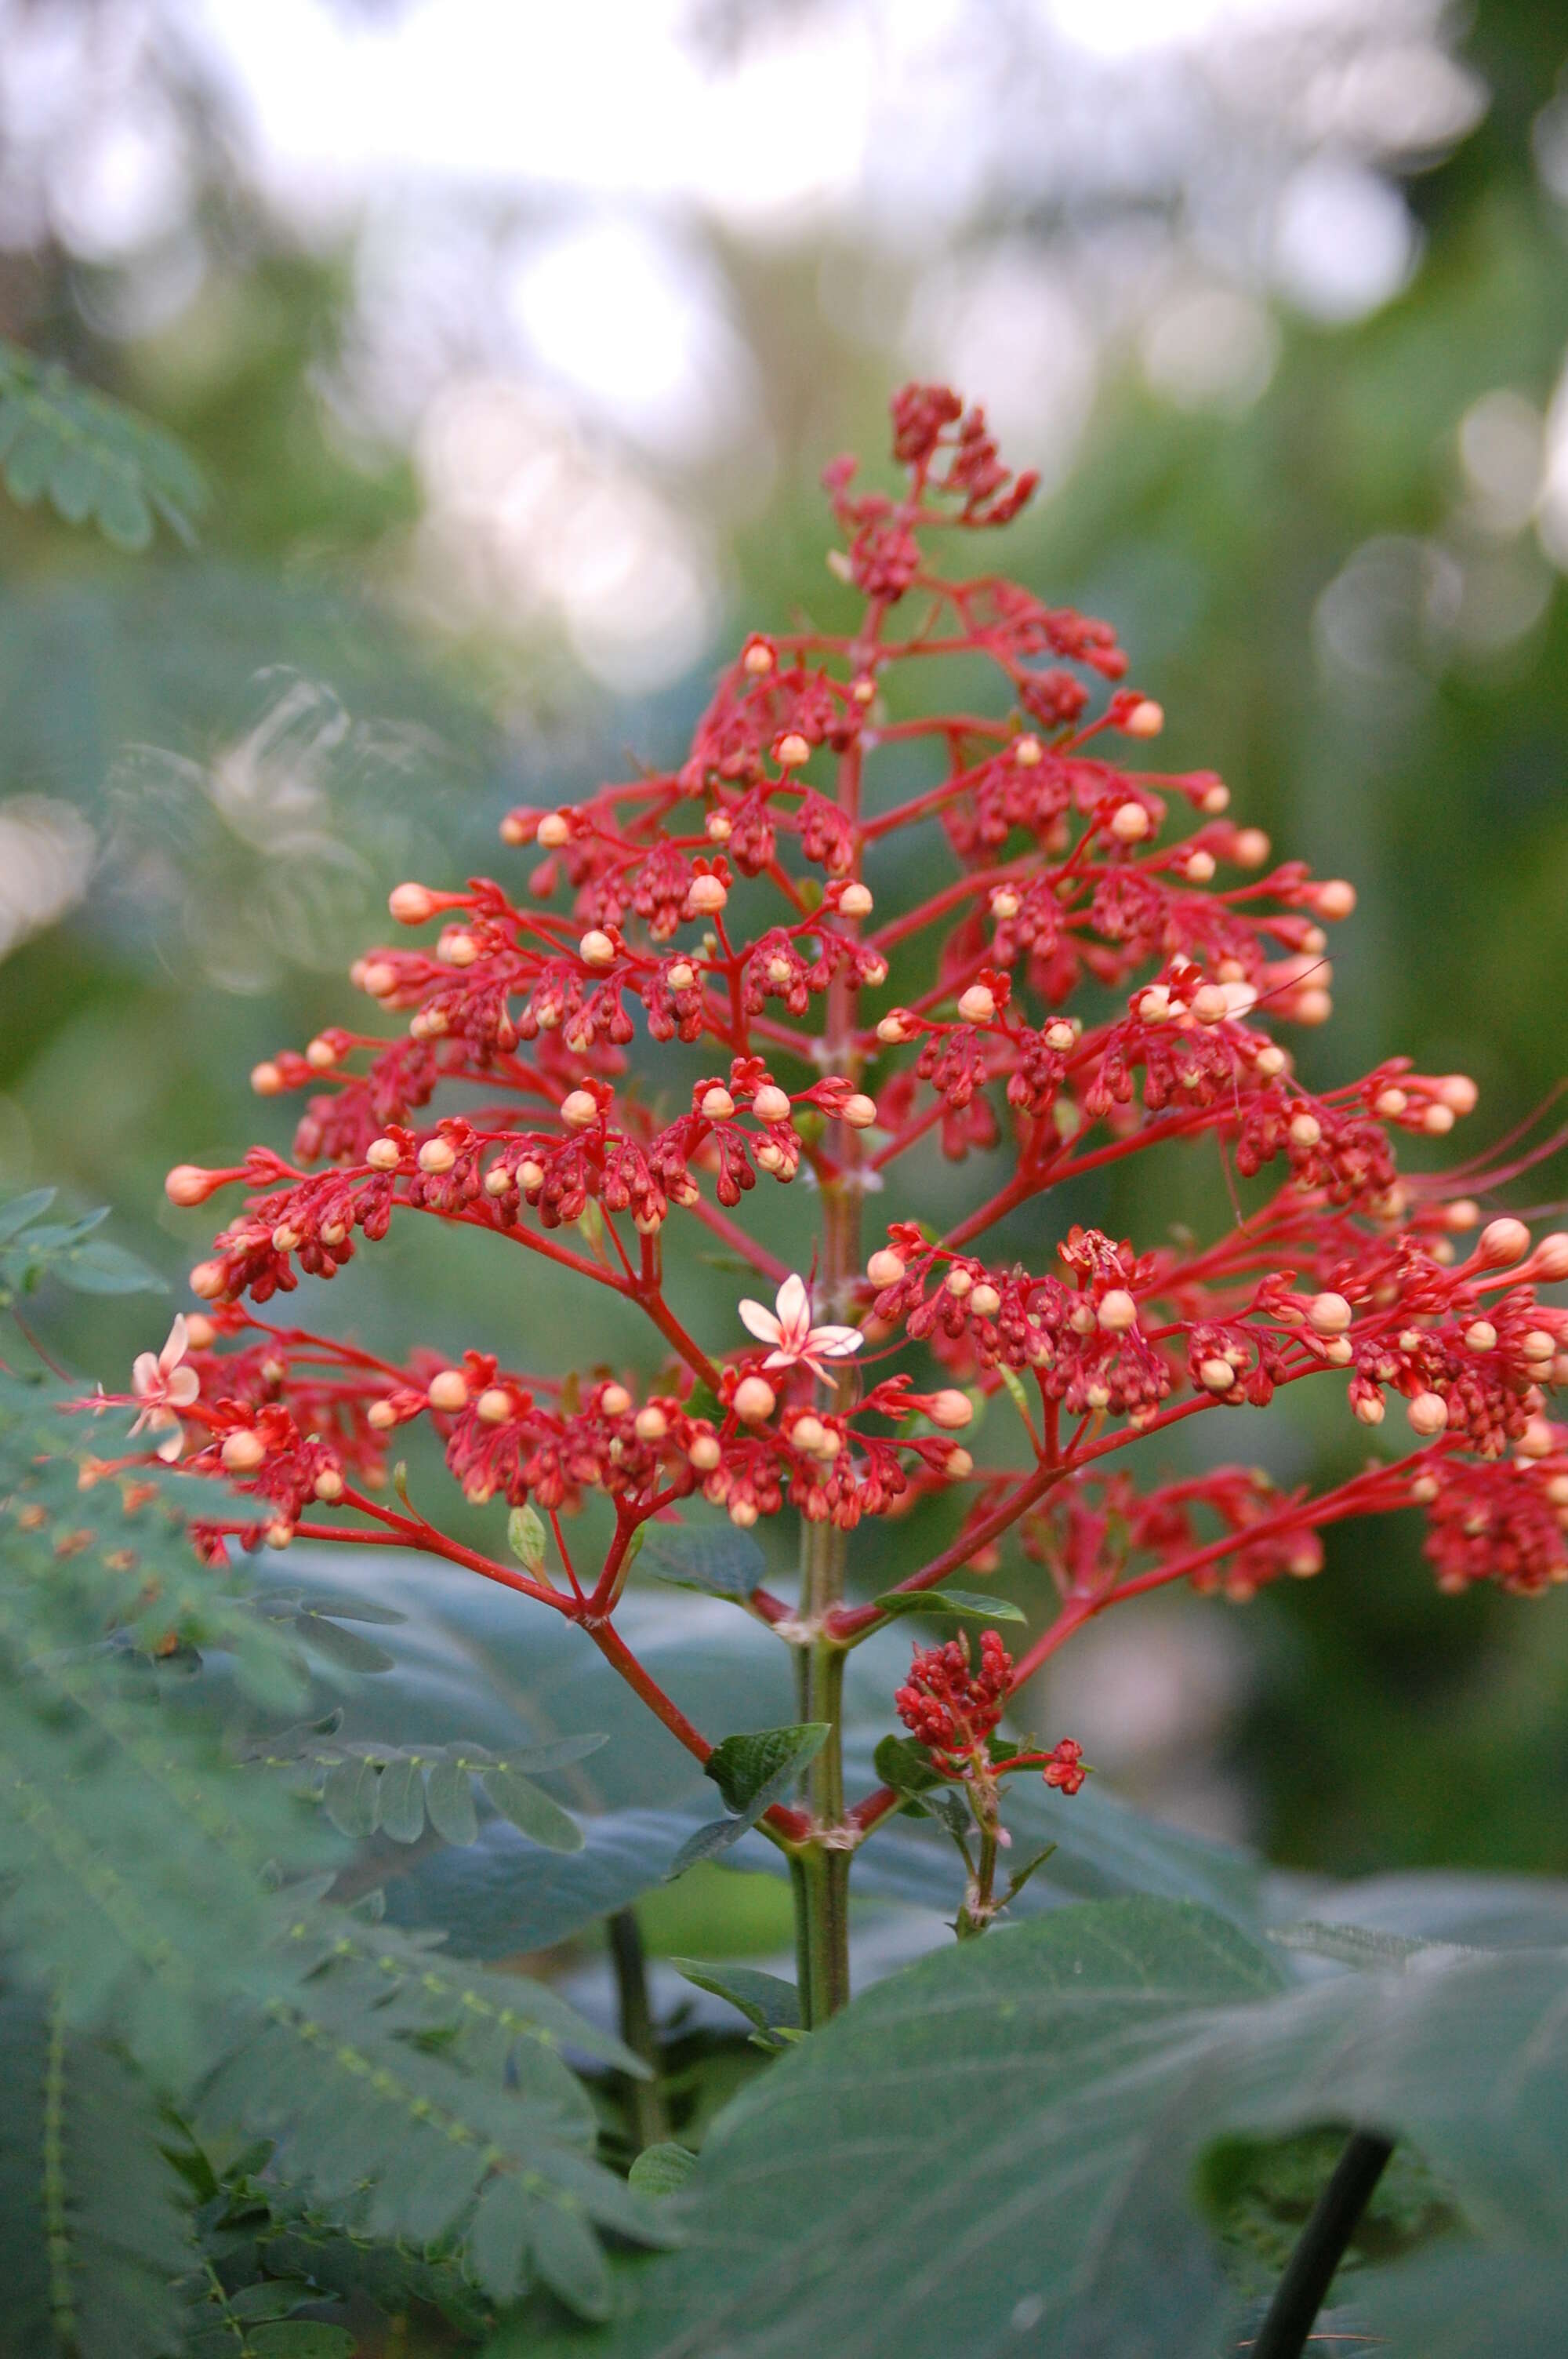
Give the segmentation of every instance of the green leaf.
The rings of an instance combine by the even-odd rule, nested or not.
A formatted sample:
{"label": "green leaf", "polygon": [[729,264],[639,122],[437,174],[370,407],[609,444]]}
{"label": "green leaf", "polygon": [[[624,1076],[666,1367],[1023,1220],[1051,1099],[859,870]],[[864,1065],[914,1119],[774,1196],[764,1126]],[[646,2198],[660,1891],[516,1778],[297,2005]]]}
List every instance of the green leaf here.
{"label": "green leaf", "polygon": [[821,1749],[832,1731],[828,1723],[807,1723],[728,1736],[716,1745],[704,1765],[704,1773],[717,1784],[729,1809],[751,1823],[791,1788],[802,1769]]}
{"label": "green leaf", "polygon": [[608,2318],[612,2307],[611,2284],[603,2254],[580,2210],[548,2200],[533,2205],[530,2228],[530,2249],[533,2265],[543,2283],[581,2318],[597,2321]]}
{"label": "green leaf", "polygon": [[[687,2247],[641,2267],[631,2282],[637,2306],[593,2343],[602,2359],[663,2359],[722,2350],[728,2359],[769,2359],[782,2352],[854,2352],[859,2359],[952,2359],[952,2354],[1104,2354],[1110,2359],[1211,2359],[1226,2308],[1223,2282],[1200,2234],[1169,2252],[1148,2285],[1164,2300],[1162,2341],[1119,2339],[1108,2327],[1118,2294],[1100,2262],[1099,2241],[1170,2138],[1170,2125],[1202,2081],[1215,2011],[1252,2017],[1281,1988],[1271,1957],[1219,1918],[1181,1905],[1131,1900],[1072,1908],[935,1953],[873,1987],[750,2084],[713,2126],[682,2202]],[[535,2359],[557,2359],[574,2345],[546,2338],[529,2347]],[[847,2178],[828,2171],[834,2155],[855,2158]]]}
{"label": "green leaf", "polygon": [[582,1850],[584,1843],[583,1832],[575,1821],[540,1788],[509,1765],[484,1770],[480,1780],[485,1793],[501,1814],[534,1843],[556,1853],[570,1854]]}
{"label": "green leaf", "polygon": [[471,1844],[478,1835],[478,1821],[470,1788],[469,1771],[457,1763],[443,1760],[433,1767],[427,1781],[426,1806],[432,1825],[446,1842],[460,1846]]}
{"label": "green leaf", "polygon": [[406,1758],[389,1762],[381,1773],[379,1797],[379,1821],[383,1832],[393,1841],[406,1845],[418,1840],[425,1825],[425,1793],[423,1771],[417,1759]]}
{"label": "green leaf", "polygon": [[28,1192],[0,1206],[0,1245],[7,1242],[30,1223],[38,1218],[54,1201],[57,1192],[54,1188],[44,1188]]}
{"label": "green leaf", "polygon": [[380,1804],[380,1776],[373,1762],[351,1758],[331,1770],[326,1780],[321,1800],[329,1817],[341,1832],[351,1839],[361,1839],[373,1832],[378,1821]]}
{"label": "green leaf", "polygon": [[150,546],[155,533],[152,509],[135,482],[120,478],[107,479],[96,508],[99,525],[106,538],[127,552],[137,553]]}
{"label": "green leaf", "polygon": [[183,541],[192,538],[192,519],[205,502],[205,485],[191,460],[174,440],[123,405],[84,386],[58,365],[45,364],[15,345],[0,342],[0,447],[7,488],[21,504],[32,504],[47,490],[57,513],[72,524],[94,515],[106,538],[125,549],[142,549],[151,541],[155,509]]}
{"label": "green leaf", "polygon": [[303,1613],[339,1620],[360,1621],[388,1626],[402,1625],[408,1618],[405,1613],[374,1600],[335,1593],[308,1594],[298,1598],[297,1603]]}
{"label": "green leaf", "polygon": [[656,1525],[643,1527],[647,1537],[639,1560],[643,1571],[667,1585],[697,1590],[745,1604],[762,1582],[767,1563],[761,1547],[751,1535],[730,1524],[712,1528]]}
{"label": "green leaf", "polygon": [[500,2303],[514,2301],[524,2284],[533,2201],[519,2177],[509,2174],[493,2177],[482,2193],[467,2237],[467,2258],[472,2274],[483,2289]]}
{"label": "green leaf", "polygon": [[380,1673],[394,1669],[395,1658],[380,1647],[322,1614],[303,1609],[296,1617],[294,1625],[303,1642],[317,1653],[345,1670],[362,1673]]}
{"label": "green leaf", "polygon": [[678,1850],[666,1873],[676,1878],[701,1860],[711,1858],[732,1847],[773,1803],[789,1792],[805,1765],[818,1752],[831,1732],[829,1723],[805,1723],[730,1736],[715,1746],[704,1767],[704,1774],[718,1784],[732,1815],[699,1827]]}
{"label": "green leaf", "polygon": [[166,1293],[168,1289],[163,1277],[137,1256],[106,1240],[95,1239],[60,1256],[54,1271],[62,1284],[77,1291],[105,1295],[117,1295],[142,1292]]}
{"label": "green leaf", "polygon": [[0,2277],[5,2300],[0,2346],[28,2358],[79,2350],[90,2359],[160,2359],[180,2346],[180,2307],[175,2283],[195,2259],[188,2192],[163,2152],[168,2132],[157,2095],[141,2077],[96,2042],[70,2035],[34,1995],[9,1989],[0,2000]]}
{"label": "green leaf", "polygon": [[[671,1956],[667,1962],[689,1983],[732,2004],[761,2034],[773,2035],[782,2031],[797,2033],[801,2027],[801,2011],[796,1985],[756,1969],[740,1965],[726,1966],[721,1973],[698,1962]],[[782,2046],[785,2042],[770,2039],[770,2045]]]}
{"label": "green leaf", "polygon": [[677,2142],[665,2141],[645,2147],[632,2163],[628,2182],[636,2192],[655,2200],[683,2190],[697,2160],[696,2154]]}
{"label": "green leaf", "polygon": [[545,1568],[547,1537],[544,1522],[530,1504],[511,1510],[507,1527],[508,1544],[514,1556],[535,1577],[542,1575]]}
{"label": "green leaf", "polygon": [[997,1622],[1024,1623],[1026,1617],[1022,1609],[1009,1601],[968,1591],[945,1589],[914,1593],[895,1591],[880,1595],[874,1602],[878,1611],[893,1617],[923,1613],[944,1614],[963,1618]]}
{"label": "green leaf", "polygon": [[875,1772],[880,1780],[896,1792],[912,1799],[923,1796],[945,1781],[931,1764],[927,1749],[913,1738],[888,1734],[877,1745],[872,1757]]}
{"label": "green leaf", "polygon": [[1372,2347],[1426,2359],[1555,2359],[1564,2347],[1564,2321],[1568,2317],[1568,2261],[1562,2256],[1491,2252],[1473,2246],[1435,2251],[1390,2270],[1361,2273],[1356,2280],[1355,2303]]}

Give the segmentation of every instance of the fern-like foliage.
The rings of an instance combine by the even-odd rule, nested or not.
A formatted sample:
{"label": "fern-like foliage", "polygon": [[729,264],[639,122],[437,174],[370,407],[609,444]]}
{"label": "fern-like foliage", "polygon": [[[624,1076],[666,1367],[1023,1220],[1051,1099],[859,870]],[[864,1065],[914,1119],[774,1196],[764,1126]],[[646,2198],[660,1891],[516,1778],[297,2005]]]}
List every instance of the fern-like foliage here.
{"label": "fern-like foliage", "polygon": [[178,441],[120,403],[81,384],[65,370],[0,339],[0,473],[12,498],[26,507],[46,495],[59,516],[74,525],[91,518],[114,546],[134,552],[150,546],[158,517],[188,546],[194,540],[194,521],[206,504],[206,486],[200,472]]}
{"label": "fern-like foliage", "polygon": [[178,2280],[195,2258],[185,2189],[162,2150],[168,2131],[146,2082],[99,2042],[70,2032],[62,2008],[37,1992],[10,1988],[0,1998],[0,2351],[31,2359],[74,2359],[77,2354],[114,2353],[127,2359],[165,2359],[183,2340]]}
{"label": "fern-like foliage", "polygon": [[[657,2213],[594,2158],[595,2117],[563,2048],[643,2069],[544,1986],[451,1962],[435,1946],[331,1904],[330,1885],[347,1849],[322,1816],[283,1780],[259,1775],[229,1754],[188,1668],[203,1651],[221,1650],[254,1701],[297,1711],[306,1690],[304,1643],[336,1664],[344,1637],[328,1600],[292,1601],[287,1614],[256,1607],[242,1574],[199,1562],[163,1477],[127,1476],[62,1448],[88,1438],[47,1389],[0,1377],[0,1931],[8,1978],[26,2001],[12,2031],[14,2077],[49,2096],[66,2052],[118,2093],[114,2147],[98,2154],[89,2114],[72,2181],[64,2144],[36,2137],[6,2169],[32,2175],[6,2221],[92,2222],[93,2170],[132,2169],[139,2194],[167,2187],[159,2108],[176,2107],[211,2144],[268,2141],[267,2184],[342,2236],[420,2249],[437,2238],[491,2300],[505,2301],[536,2280],[587,2315],[601,2315],[610,2295],[597,2230],[664,2242]],[[59,2345],[90,2359],[142,2346],[89,2330],[88,2288],[158,2271],[174,2252],[160,2226],[174,2198],[148,2195],[148,2234],[79,2238],[82,2258],[50,2228],[62,2260],[38,2294]],[[149,2295],[147,2349],[179,2348]],[[289,2320],[276,2312],[254,2327],[263,2345]]]}

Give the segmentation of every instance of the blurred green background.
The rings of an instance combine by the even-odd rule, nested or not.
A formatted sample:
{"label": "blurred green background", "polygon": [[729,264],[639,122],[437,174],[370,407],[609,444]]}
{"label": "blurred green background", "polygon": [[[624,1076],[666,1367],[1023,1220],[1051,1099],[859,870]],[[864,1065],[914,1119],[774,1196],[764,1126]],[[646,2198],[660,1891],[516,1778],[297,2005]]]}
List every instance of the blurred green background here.
{"label": "blurred green background", "polygon": [[[0,503],[0,1184],[58,1183],[177,1282],[208,1232],[163,1206],[162,1171],[288,1128],[244,1083],[256,1059],[353,1011],[341,976],[399,875],[509,875],[496,818],[679,750],[718,652],[745,631],[829,607],[818,468],[846,446],[881,460],[886,391],[911,371],[945,373],[994,408],[1014,461],[1044,466],[1047,492],[997,558],[1037,590],[1112,618],[1168,716],[1170,761],[1219,768],[1241,815],[1362,895],[1335,942],[1336,1019],[1301,1052],[1312,1079],[1343,1079],[1390,1051],[1482,1084],[1465,1154],[1539,1110],[1568,1066],[1568,31],[1556,6],[586,6],[569,14],[470,0],[340,9],[12,3],[0,8],[0,334],[121,397],[181,438],[212,485],[196,545],[124,556],[42,508]],[[1238,1609],[1167,1598],[1095,1629],[1061,1668],[1048,1710],[1129,1792],[1292,1862],[1340,1874],[1437,1861],[1568,1872],[1568,1603],[1436,1596],[1402,1522],[1336,1531],[1325,1577]],[[330,1309],[366,1332],[555,1355],[567,1327],[533,1282],[510,1347],[487,1257],[420,1234],[361,1256]],[[38,1321],[52,1350],[114,1387],[165,1313],[155,1305],[49,1297]],[[1359,1430],[1330,1407],[1224,1437],[1293,1480],[1354,1467]],[[1173,1206],[1129,1183],[1095,1217],[1152,1240]],[[1516,1182],[1498,1202],[1546,1209],[1563,1192],[1561,1160]],[[640,1348],[631,1327],[581,1327],[573,1347],[611,1358]],[[687,1283],[722,1312],[733,1277],[695,1267]],[[1219,1218],[1207,1167],[1181,1193]]]}

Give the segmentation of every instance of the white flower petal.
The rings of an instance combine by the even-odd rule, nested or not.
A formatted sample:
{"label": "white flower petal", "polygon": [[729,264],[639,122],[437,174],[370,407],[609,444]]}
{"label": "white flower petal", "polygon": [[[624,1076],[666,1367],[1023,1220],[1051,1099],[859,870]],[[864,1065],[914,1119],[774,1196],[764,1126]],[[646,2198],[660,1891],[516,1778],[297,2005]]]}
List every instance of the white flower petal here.
{"label": "white flower petal", "polygon": [[797,1273],[791,1273],[779,1288],[776,1299],[777,1316],[784,1334],[796,1336],[803,1341],[810,1327],[810,1307],[809,1295],[804,1280]]}
{"label": "white flower petal", "polygon": [[159,1443],[156,1453],[162,1462],[172,1463],[179,1458],[183,1451],[185,1439],[182,1429],[176,1423],[172,1431]]}
{"label": "white flower petal", "polygon": [[807,1340],[809,1349],[833,1358],[847,1357],[862,1347],[865,1339],[861,1331],[843,1326],[827,1325],[812,1328]]}
{"label": "white flower petal", "polygon": [[778,1345],[784,1342],[784,1331],[778,1318],[763,1305],[751,1299],[740,1301],[738,1308],[741,1320],[750,1333],[761,1341]]}
{"label": "white flower petal", "polygon": [[189,1343],[189,1332],[185,1315],[178,1312],[173,1320],[168,1336],[157,1357],[157,1366],[166,1375],[171,1372],[185,1356]]}
{"label": "white flower petal", "polygon": [[157,1358],[149,1351],[136,1355],[133,1364],[132,1378],[134,1392],[138,1398],[144,1398],[161,1390],[162,1373]]}
{"label": "white flower petal", "polygon": [[182,1365],[175,1367],[168,1378],[167,1387],[167,1399],[177,1408],[189,1407],[200,1395],[200,1380],[196,1369]]}

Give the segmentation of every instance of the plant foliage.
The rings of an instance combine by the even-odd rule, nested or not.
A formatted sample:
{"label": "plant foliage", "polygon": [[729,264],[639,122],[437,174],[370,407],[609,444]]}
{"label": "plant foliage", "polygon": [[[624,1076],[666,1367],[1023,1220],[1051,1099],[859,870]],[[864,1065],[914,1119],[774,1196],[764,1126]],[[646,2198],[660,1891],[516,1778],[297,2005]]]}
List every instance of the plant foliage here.
{"label": "plant foliage", "polygon": [[45,363],[7,342],[0,341],[0,472],[12,499],[27,507],[46,495],[59,516],[71,524],[93,520],[105,538],[118,548],[135,552],[150,546],[159,518],[189,547],[194,540],[195,520],[206,504],[207,489],[200,470],[176,440],[119,402],[82,385],[58,364]]}

